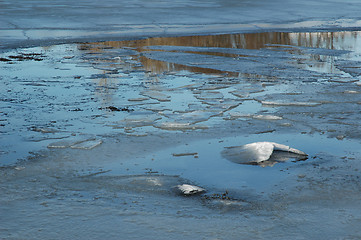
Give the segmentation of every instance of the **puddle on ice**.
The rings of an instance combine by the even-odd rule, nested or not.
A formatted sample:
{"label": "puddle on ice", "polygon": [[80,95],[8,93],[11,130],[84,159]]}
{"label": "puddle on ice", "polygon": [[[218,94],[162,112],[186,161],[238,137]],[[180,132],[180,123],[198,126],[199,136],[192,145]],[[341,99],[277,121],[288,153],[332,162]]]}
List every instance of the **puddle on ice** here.
{"label": "puddle on ice", "polygon": [[[292,33],[268,32],[264,33],[159,38],[137,40],[71,44],[13,50],[0,55],[0,169],[3,174],[0,185],[7,193],[0,199],[13,206],[36,206],[22,213],[10,212],[4,222],[27,226],[14,220],[32,216],[30,220],[52,219],[44,209],[51,206],[58,211],[55,215],[69,214],[82,203],[78,217],[92,215],[103,221],[105,215],[114,217],[115,222],[127,220],[128,229],[138,230],[139,224],[165,232],[164,226],[171,221],[174,226],[194,232],[199,223],[205,228],[198,229],[201,238],[212,236],[225,237],[235,229],[248,229],[240,232],[269,232],[272,237],[279,236],[280,228],[301,234],[323,220],[330,226],[324,232],[331,233],[341,225],[329,219],[341,219],[345,222],[354,221],[347,215],[358,207],[360,192],[360,109],[361,51],[360,32],[332,32]],[[291,146],[310,154],[305,162],[290,156],[275,155],[270,165],[262,166],[236,164],[221,155],[225,148],[261,141],[271,141]],[[181,196],[174,191],[175,187],[184,184],[196,185],[207,190],[196,196]],[[205,229],[212,229],[209,219],[214,220],[221,235],[204,233]],[[307,236],[314,239],[320,236],[315,229]],[[11,56],[41,56],[41,60]],[[358,211],[354,216],[360,221]],[[319,211],[316,218],[313,210]],[[344,223],[341,228],[349,229]],[[344,236],[345,231],[336,236]]]}
{"label": "puddle on ice", "polygon": [[[120,175],[124,174],[124,168],[131,174],[141,174],[147,171],[143,169],[151,169],[157,174],[162,174],[174,176],[180,176],[206,189],[210,193],[219,193],[220,191],[231,190],[234,192],[247,190],[251,190],[255,193],[270,193],[278,188],[274,186],[281,183],[287,179],[290,175],[295,176],[305,169],[298,167],[298,161],[305,161],[306,165],[318,164],[317,159],[322,155],[327,154],[331,156],[343,156],[349,153],[359,154],[359,143],[346,140],[341,142],[335,139],[318,136],[312,136],[299,134],[291,135],[285,134],[279,135],[269,134],[243,136],[223,138],[210,139],[183,144],[176,147],[171,147],[164,150],[152,153],[150,160],[150,156],[138,158],[128,164],[123,163],[120,168],[115,162],[105,168],[112,169],[107,175]],[[276,141],[283,144],[290,145],[295,148],[300,149],[308,154],[308,159],[299,155],[285,154],[276,151],[268,163],[258,165],[241,165],[231,161],[222,153],[229,147],[242,145],[259,141]]]}

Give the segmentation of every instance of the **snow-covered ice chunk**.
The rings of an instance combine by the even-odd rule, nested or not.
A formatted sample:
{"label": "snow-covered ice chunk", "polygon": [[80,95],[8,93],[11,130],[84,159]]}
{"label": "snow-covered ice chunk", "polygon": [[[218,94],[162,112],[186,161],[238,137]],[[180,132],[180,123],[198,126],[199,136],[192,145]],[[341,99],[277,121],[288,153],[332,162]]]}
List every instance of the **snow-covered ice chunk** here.
{"label": "snow-covered ice chunk", "polygon": [[177,188],[185,195],[191,195],[203,192],[206,190],[202,188],[197,186],[187,184],[183,184],[181,185],[177,185]]}
{"label": "snow-covered ice chunk", "polygon": [[272,142],[256,142],[240,146],[226,147],[226,149],[222,151],[222,156],[231,161],[238,163],[245,164],[250,164],[255,163],[257,164],[269,160],[274,152],[275,151],[281,151],[295,154],[296,155],[307,156],[307,154],[299,150],[285,145]]}

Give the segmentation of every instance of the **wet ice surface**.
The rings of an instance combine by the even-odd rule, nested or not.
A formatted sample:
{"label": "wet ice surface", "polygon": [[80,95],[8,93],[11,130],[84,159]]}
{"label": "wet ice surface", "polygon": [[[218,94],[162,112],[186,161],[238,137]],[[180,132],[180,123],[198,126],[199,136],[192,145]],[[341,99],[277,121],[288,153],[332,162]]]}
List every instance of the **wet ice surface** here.
{"label": "wet ice surface", "polygon": [[[21,49],[2,54],[0,60],[0,139],[1,187],[5,193],[1,198],[1,236],[16,239],[25,236],[48,239],[57,236],[76,236],[81,239],[118,238],[119,234],[133,238],[141,238],[150,234],[159,239],[192,237],[217,239],[266,238],[288,239],[297,237],[312,238],[323,238],[325,233],[336,238],[358,238],[361,218],[359,207],[360,195],[360,92],[359,65],[360,55],[359,32],[318,33],[265,33],[166,38],[155,38],[133,41],[74,44]],[[235,164],[222,156],[223,149],[261,141],[269,141],[284,144],[306,152],[309,156],[308,160],[292,159],[261,166]],[[183,184],[197,185],[207,191],[195,196],[181,196],[176,187]]]}

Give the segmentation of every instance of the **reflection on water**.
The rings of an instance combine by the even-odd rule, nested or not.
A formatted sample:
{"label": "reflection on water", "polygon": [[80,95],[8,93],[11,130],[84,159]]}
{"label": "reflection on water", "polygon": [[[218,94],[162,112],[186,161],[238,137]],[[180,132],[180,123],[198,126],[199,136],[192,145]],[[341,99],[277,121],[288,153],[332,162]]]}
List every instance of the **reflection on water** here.
{"label": "reflection on water", "polygon": [[322,48],[330,49],[345,50],[350,50],[354,51],[358,49],[356,47],[359,43],[360,32],[354,31],[356,32],[325,32],[303,33],[288,33],[291,39],[291,45],[301,46],[305,47]]}
{"label": "reflection on water", "polygon": [[[336,50],[352,50],[358,52],[359,38],[360,32],[316,32],[298,33],[276,32],[267,32],[263,33],[226,34],[222,35],[192,36],[155,38],[149,38],[140,40],[120,41],[110,41],[98,43],[84,44],[79,45],[79,49],[84,50],[90,50],[95,53],[99,53],[110,48],[114,49],[127,48],[131,48],[140,53],[148,51],[150,46],[179,46],[186,47],[209,48],[249,49],[253,50],[268,49],[284,51],[295,54],[300,53],[301,49],[296,47],[316,48]],[[223,72],[216,69],[181,65],[176,63],[161,61],[142,56],[138,56],[136,60],[140,61],[146,70],[158,73],[185,70],[194,72],[213,73],[218,73]],[[317,53],[311,56],[314,61],[318,62],[319,67],[323,68],[330,56],[319,55]],[[210,54],[227,57],[242,57],[242,55],[235,53],[218,51],[220,52],[203,52],[203,54]],[[192,53],[198,53],[195,49]]]}
{"label": "reflection on water", "polygon": [[231,48],[258,49],[263,48],[270,44],[291,45],[309,47],[319,47],[331,49],[339,47],[340,43],[344,45],[343,41],[350,38],[357,38],[358,32],[336,32],[332,33],[328,32],[318,32],[314,33],[310,32],[304,33],[269,32],[264,32],[262,33],[252,33],[232,34],[216,35],[194,36],[175,37],[149,38],[140,40],[120,41],[110,41],[98,43],[92,43],[95,47],[90,47],[86,45],[79,45],[80,49],[91,49],[95,51],[100,51],[106,46],[114,48],[130,47],[140,49],[146,46],[160,45],[183,46],[206,47]]}

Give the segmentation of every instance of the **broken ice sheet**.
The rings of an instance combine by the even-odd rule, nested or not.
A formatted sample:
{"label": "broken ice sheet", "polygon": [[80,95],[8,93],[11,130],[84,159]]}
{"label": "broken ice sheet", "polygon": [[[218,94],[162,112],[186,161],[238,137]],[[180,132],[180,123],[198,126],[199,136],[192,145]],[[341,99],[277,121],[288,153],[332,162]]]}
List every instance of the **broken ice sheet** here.
{"label": "broken ice sheet", "polygon": [[254,119],[267,120],[282,120],[283,118],[278,116],[272,115],[252,115],[253,120]]}
{"label": "broken ice sheet", "polygon": [[150,132],[154,132],[154,128],[151,126],[145,126],[143,127],[124,127],[124,134],[128,135],[126,136],[142,137],[147,136]]}
{"label": "broken ice sheet", "polygon": [[51,143],[46,147],[50,148],[67,148],[76,143],[78,141],[70,140],[62,140],[64,141],[59,141]]}
{"label": "broken ice sheet", "polygon": [[112,126],[116,128],[129,127],[127,128],[132,127],[132,128],[137,127],[152,126],[156,121],[161,119],[162,118],[158,115],[152,112],[146,111],[148,112],[138,112],[132,113],[127,117],[122,120],[117,122],[117,125]]}
{"label": "broken ice sheet", "polygon": [[237,112],[231,112],[230,114],[229,112],[230,119],[243,118],[250,118],[262,120],[282,120],[283,118],[279,116],[271,115],[267,115],[249,114],[245,114]]}
{"label": "broken ice sheet", "polygon": [[204,125],[196,124],[185,123],[179,122],[161,122],[163,123],[158,123],[153,126],[164,130],[179,131],[195,130],[200,129],[208,129],[208,126]]}
{"label": "broken ice sheet", "polygon": [[209,100],[222,99],[224,97],[222,93],[217,91],[203,91],[201,92],[195,97],[201,100]]}
{"label": "broken ice sheet", "polygon": [[38,127],[34,126],[30,128],[31,131],[43,133],[55,133],[60,131],[58,130],[53,128],[45,127]]}
{"label": "broken ice sheet", "polygon": [[194,111],[182,113],[178,113],[164,114],[166,117],[175,121],[183,123],[193,124],[201,122],[207,121],[212,117],[220,114],[218,113],[220,112],[211,112],[207,111],[197,110],[198,111]]}
{"label": "broken ice sheet", "polygon": [[230,93],[237,97],[242,98],[247,98],[249,97],[249,93],[245,91],[235,90],[231,91]]}
{"label": "broken ice sheet", "polygon": [[142,95],[150,98],[153,99],[157,100],[161,102],[166,102],[170,101],[170,96],[163,93],[159,91],[155,90],[147,90],[149,91],[144,91],[140,93]]}
{"label": "broken ice sheet", "polygon": [[68,147],[75,149],[88,149],[86,150],[92,149],[102,144],[102,140],[91,138],[90,139],[76,140],[65,140],[52,143],[51,143],[46,147],[51,148],[70,148]]}
{"label": "broken ice sheet", "polygon": [[320,94],[315,94],[315,89],[307,89],[307,91],[301,92],[296,92],[290,91],[279,93],[273,93],[262,96],[256,98],[254,99],[263,105],[270,106],[274,106],[278,107],[279,106],[302,107],[313,107],[317,106],[322,105],[323,101],[319,97]]}
{"label": "broken ice sheet", "polygon": [[[240,85],[242,84],[234,85],[233,88],[234,90],[229,91],[230,94],[239,98],[244,99],[250,98],[250,95],[253,94],[260,93],[265,91],[265,87],[260,83],[253,83],[252,85],[244,84]],[[258,79],[262,77],[257,78]]]}
{"label": "broken ice sheet", "polygon": [[215,83],[217,84],[209,84],[203,85],[203,86],[198,88],[199,90],[206,91],[210,91],[224,89],[229,87],[229,85],[227,84],[221,84]]}
{"label": "broken ice sheet", "polygon": [[209,111],[217,112],[220,114],[221,114],[230,110],[236,108],[243,103],[240,101],[232,99],[223,99],[218,102],[210,103],[211,102],[204,103],[210,106],[207,106],[207,109],[209,109]]}
{"label": "broken ice sheet", "polygon": [[75,144],[70,146],[71,148],[76,149],[88,149],[86,150],[92,149],[102,144],[102,140],[98,140],[94,139],[96,140],[88,140],[81,142]]}
{"label": "broken ice sheet", "polygon": [[308,107],[312,107],[321,105],[323,103],[313,102],[306,102],[288,101],[258,101],[262,103],[262,105],[277,106],[291,106]]}
{"label": "broken ice sheet", "polygon": [[291,159],[298,160],[302,160],[307,159],[307,154],[297,149],[295,149],[285,145],[272,142],[254,142],[256,143],[245,144],[247,145],[227,147],[221,153],[224,158],[230,161],[240,164],[254,164],[262,166],[272,166],[278,162],[283,162]]}

